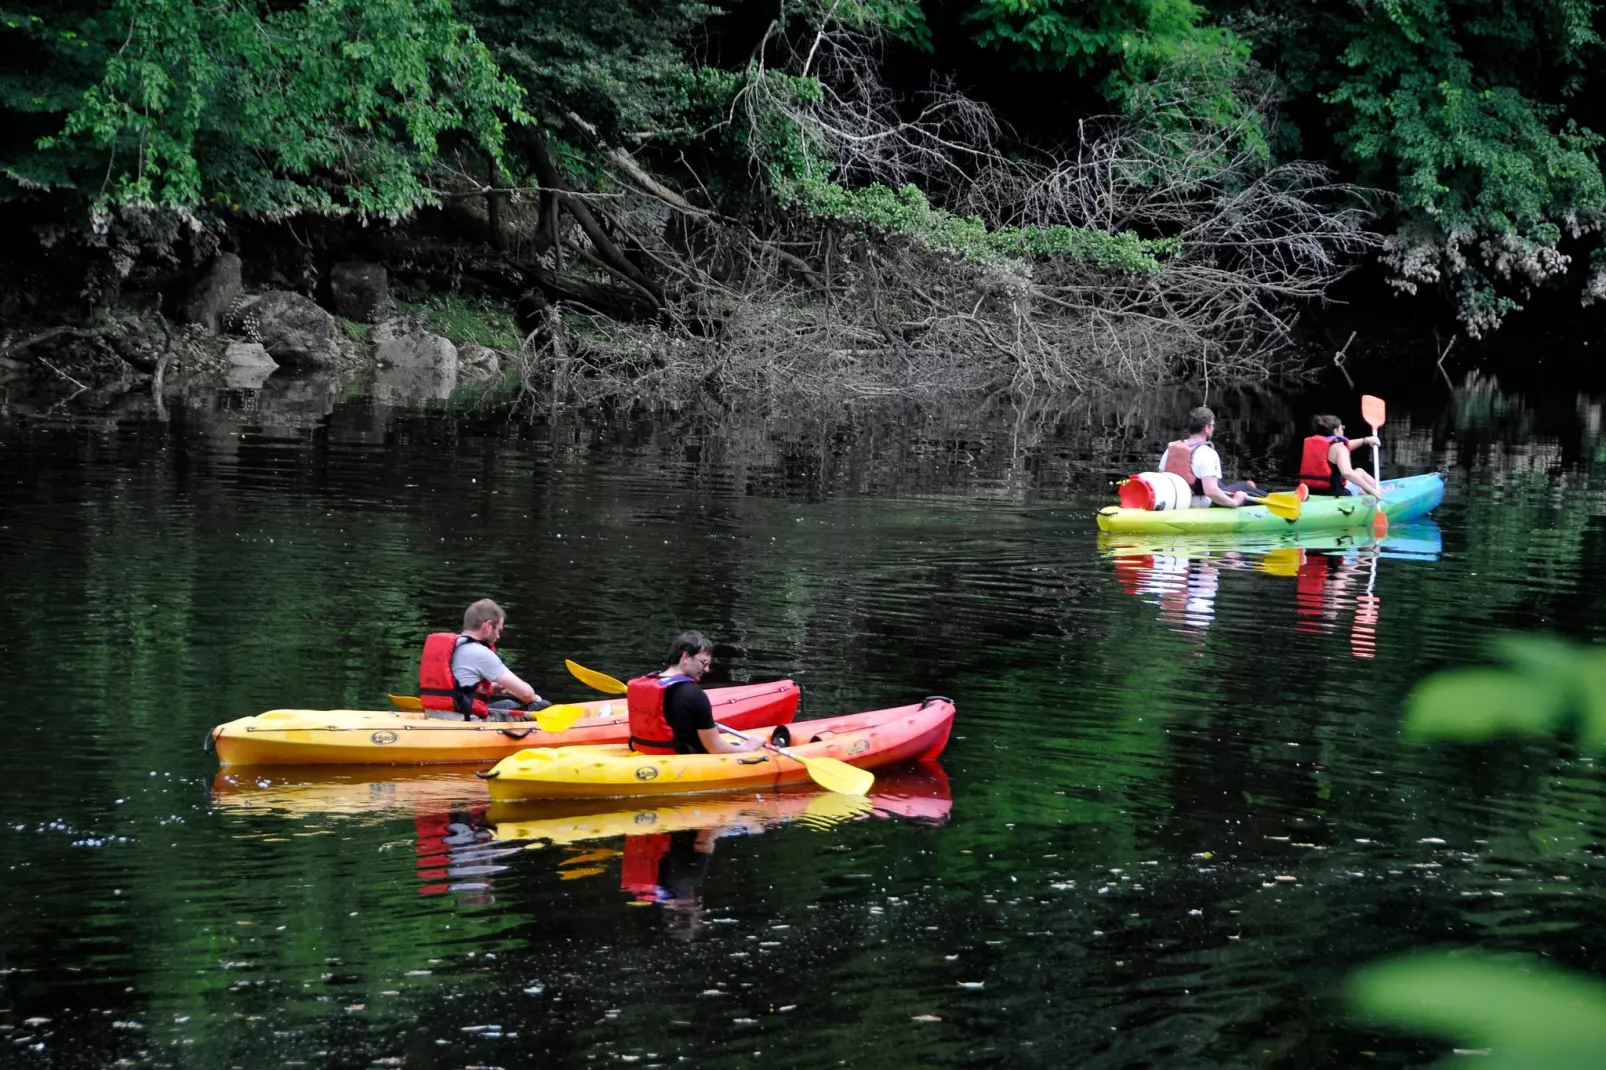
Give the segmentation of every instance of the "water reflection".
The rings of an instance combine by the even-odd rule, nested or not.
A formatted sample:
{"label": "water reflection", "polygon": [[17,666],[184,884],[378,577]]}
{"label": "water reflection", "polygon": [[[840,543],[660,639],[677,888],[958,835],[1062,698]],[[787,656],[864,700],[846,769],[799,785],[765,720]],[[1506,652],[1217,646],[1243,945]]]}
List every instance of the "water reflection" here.
{"label": "water reflection", "polygon": [[[633,800],[491,803],[483,783],[471,770],[364,766],[265,767],[221,771],[210,784],[211,807],[218,813],[316,821],[333,816],[371,824],[411,818],[420,895],[458,893],[464,906],[495,904],[493,877],[509,868],[509,855],[551,847],[565,848],[556,863],[560,880],[603,876],[619,858],[620,887],[637,902],[662,904],[688,931],[698,927],[690,917],[695,891],[721,838],[759,834],[787,823],[823,831],[846,821],[895,817],[941,825],[953,806],[948,778],[939,764],[928,762],[881,772],[869,796],[850,796],[809,787],[764,793],[696,797],[645,807]],[[623,837],[622,849],[581,845]]]}
{"label": "water reflection", "polygon": [[[790,823],[822,831],[846,822],[875,818],[901,818],[938,826],[946,821],[953,803],[948,778],[938,763],[928,762],[881,772],[869,796],[851,796],[810,787],[771,792],[699,797],[644,807],[637,801],[621,800],[611,806],[608,800],[494,803],[490,815],[495,841],[522,844],[525,849],[567,848],[557,863],[563,880],[607,875],[617,858],[620,889],[634,905],[659,905],[669,932],[684,939],[695,935],[703,926],[703,906],[699,891],[721,839],[755,835]],[[623,838],[619,849],[574,846]]]}
{"label": "water reflection", "polygon": [[[179,404],[165,426],[134,407],[100,420],[2,408],[0,684],[16,710],[60,710],[52,724],[20,722],[0,757],[0,1002],[41,1065],[325,1066],[640,1065],[1059,1066],[1288,1066],[1427,1061],[1428,1048],[1354,1030],[1320,997],[1374,956],[1402,948],[1475,941],[1592,968],[1606,913],[1606,773],[1549,745],[1409,750],[1398,744],[1398,698],[1426,670],[1479,659],[1490,633],[1539,627],[1600,641],[1606,554],[1606,466],[1600,400],[1469,390],[1456,399],[1391,400],[1384,465],[1455,473],[1438,527],[1382,545],[1097,549],[1090,522],[1112,479],[1147,461],[1196,396],[1175,410],[844,411],[769,421],[711,408],[652,419],[513,421],[469,408],[407,412],[350,392],[298,395],[269,389]],[[463,606],[465,589],[504,596],[516,618],[521,672],[552,684],[566,655],[625,674],[662,649],[666,628],[695,621],[721,640],[720,669],[741,681],[803,672],[809,712],[890,704],[940,690],[966,703],[945,760],[957,804],[947,824],[855,817],[812,832],[828,800],[746,798],[753,811],[502,840],[515,824],[601,818],[597,810],[501,814],[465,772],[384,770],[382,779],[217,771],[196,744],[218,720],[275,706],[348,707],[415,684],[419,636]],[[1286,463],[1294,417],[1343,407],[1315,397],[1269,409],[1210,398],[1240,472]]]}
{"label": "water reflection", "polygon": [[1347,617],[1351,625],[1351,651],[1356,658],[1370,658],[1376,655],[1376,632],[1381,613],[1381,598],[1377,591],[1379,560],[1436,561],[1442,552],[1442,536],[1437,522],[1429,518],[1394,527],[1379,539],[1371,530],[1258,539],[1243,537],[1175,536],[1159,538],[1125,534],[1100,534],[1100,552],[1111,560],[1123,591],[1159,608],[1159,619],[1181,633],[1208,628],[1215,620],[1223,573],[1252,572],[1294,580],[1294,632],[1318,636],[1336,631]]}
{"label": "water reflection", "polygon": [[418,894],[458,893],[463,905],[489,905],[495,903],[493,876],[507,867],[499,859],[518,850],[496,844],[485,818],[489,800],[482,783],[467,769],[354,766],[278,767],[243,768],[219,773],[210,784],[210,800],[214,812],[245,816],[267,815],[313,822],[334,816],[372,825],[404,818],[412,820]]}

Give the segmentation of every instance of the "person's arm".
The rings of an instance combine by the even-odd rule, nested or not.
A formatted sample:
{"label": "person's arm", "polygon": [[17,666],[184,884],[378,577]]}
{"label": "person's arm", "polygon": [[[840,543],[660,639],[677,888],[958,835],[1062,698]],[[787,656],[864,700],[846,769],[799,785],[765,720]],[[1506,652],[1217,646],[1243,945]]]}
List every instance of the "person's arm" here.
{"label": "person's arm", "polygon": [[539,696],[534,692],[533,688],[509,669],[494,681],[494,687],[499,691],[507,694],[523,704],[527,705],[534,702],[539,701]]}
{"label": "person's arm", "polygon": [[1213,476],[1203,476],[1201,482],[1206,496],[1211,502],[1224,507],[1234,508],[1242,506],[1247,498],[1247,493],[1240,491],[1229,494],[1221,489],[1219,477]]}
{"label": "person's arm", "polygon": [[707,753],[736,753],[760,749],[763,741],[755,739],[746,740],[724,734],[717,728],[698,728],[698,737]]}
{"label": "person's arm", "polygon": [[[1354,483],[1366,493],[1378,497],[1382,497],[1382,490],[1371,474],[1352,466],[1349,447],[1341,442],[1335,442],[1329,452],[1329,459],[1337,468],[1341,478]],[[1377,440],[1371,436],[1353,441],[1365,444],[1375,444]]]}

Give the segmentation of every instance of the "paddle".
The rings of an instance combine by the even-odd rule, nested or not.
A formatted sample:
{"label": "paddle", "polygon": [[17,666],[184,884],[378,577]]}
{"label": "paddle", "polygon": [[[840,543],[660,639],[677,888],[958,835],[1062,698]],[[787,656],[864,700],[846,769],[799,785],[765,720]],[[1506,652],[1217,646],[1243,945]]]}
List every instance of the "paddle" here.
{"label": "paddle", "polygon": [[606,694],[623,695],[628,691],[626,684],[606,674],[582,666],[571,660],[565,659],[565,665],[574,677],[589,686]]}
{"label": "paddle", "polygon": [[[534,719],[541,730],[545,732],[563,732],[570,728],[581,718],[588,715],[588,711],[582,706],[574,704],[561,704],[551,706],[526,714],[524,719]],[[412,712],[421,712],[425,709],[417,697],[396,695],[392,694],[387,696],[394,706],[401,710]],[[518,722],[504,722],[510,724]]]}
{"label": "paddle", "polygon": [[[849,795],[866,795],[874,785],[875,777],[871,772],[830,757],[806,757],[787,748],[780,747],[768,742],[761,742],[763,748],[790,758],[802,764],[815,782],[831,791]],[[722,724],[715,724],[719,730],[744,740],[752,742],[754,738]]]}
{"label": "paddle", "polygon": [[[1371,427],[1374,436],[1376,436],[1379,428],[1386,423],[1386,404],[1382,398],[1371,395],[1362,395],[1361,406],[1363,418]],[[1380,453],[1380,444],[1373,447],[1374,479],[1381,484],[1379,455]]]}
{"label": "paddle", "polygon": [[1289,520],[1296,520],[1302,515],[1302,503],[1294,492],[1272,492],[1259,499],[1251,499],[1245,502],[1245,506],[1254,505],[1263,505],[1275,516]]}

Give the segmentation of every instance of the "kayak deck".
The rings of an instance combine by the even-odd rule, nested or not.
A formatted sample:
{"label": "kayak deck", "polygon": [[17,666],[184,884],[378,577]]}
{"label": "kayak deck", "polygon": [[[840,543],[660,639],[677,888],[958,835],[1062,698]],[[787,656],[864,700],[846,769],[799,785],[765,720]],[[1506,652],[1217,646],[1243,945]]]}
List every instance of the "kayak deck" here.
{"label": "kayak deck", "polygon": [[[501,761],[486,776],[493,801],[539,798],[597,798],[763,789],[808,782],[811,776],[805,764],[769,750],[722,754],[674,755],[640,754],[621,744],[522,751]],[[956,709],[951,700],[934,696],[923,703],[797,723],[793,728],[798,744],[788,749],[808,758],[833,758],[867,770],[936,758],[947,743]]]}
{"label": "kayak deck", "polygon": [[[280,709],[215,726],[207,738],[223,767],[243,765],[321,765],[475,763],[493,762],[524,749],[588,744],[623,743],[628,737],[628,715],[623,697],[578,703],[588,712],[565,732],[543,732],[533,721],[501,722],[466,722],[427,717],[419,712]],[[796,715],[802,691],[793,680],[708,689],[716,719],[738,729],[766,727],[790,721]]]}

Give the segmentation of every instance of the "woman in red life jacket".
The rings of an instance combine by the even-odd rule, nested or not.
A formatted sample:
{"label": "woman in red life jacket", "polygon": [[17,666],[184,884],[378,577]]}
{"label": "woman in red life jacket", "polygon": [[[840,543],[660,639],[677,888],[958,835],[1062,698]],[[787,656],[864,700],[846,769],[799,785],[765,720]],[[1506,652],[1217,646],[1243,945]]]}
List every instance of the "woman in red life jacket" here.
{"label": "woman in red life jacket", "polygon": [[[522,719],[521,712],[549,705],[524,681],[509,669],[496,653],[495,644],[505,625],[506,613],[491,599],[482,599],[472,604],[465,613],[462,633],[438,632],[427,637],[420,663],[419,690],[421,703],[431,714],[502,721]],[[510,695],[512,699],[496,699],[497,694]]]}
{"label": "woman in red life jacket", "polygon": [[746,740],[724,735],[715,726],[710,702],[698,683],[711,666],[713,643],[699,632],[689,630],[677,637],[670,648],[667,669],[628,680],[627,691],[631,748],[641,753],[732,753],[756,749],[763,745],[758,739]]}
{"label": "woman in red life jacket", "polygon": [[1344,436],[1342,422],[1335,415],[1324,414],[1313,417],[1313,433],[1302,441],[1299,481],[1313,494],[1344,496],[1351,493],[1345,485],[1346,481],[1352,482],[1366,493],[1378,497],[1382,497],[1382,490],[1372,475],[1353,466],[1350,457],[1350,446],[1354,444],[1377,446],[1380,440],[1374,435],[1352,440]]}
{"label": "woman in red life jacket", "polygon": [[1220,458],[1211,442],[1215,418],[1209,407],[1199,406],[1189,412],[1187,438],[1169,443],[1161,458],[1158,471],[1175,473],[1190,484],[1194,507],[1219,506],[1237,508],[1266,495],[1252,482],[1244,481],[1221,485],[1222,469]]}

